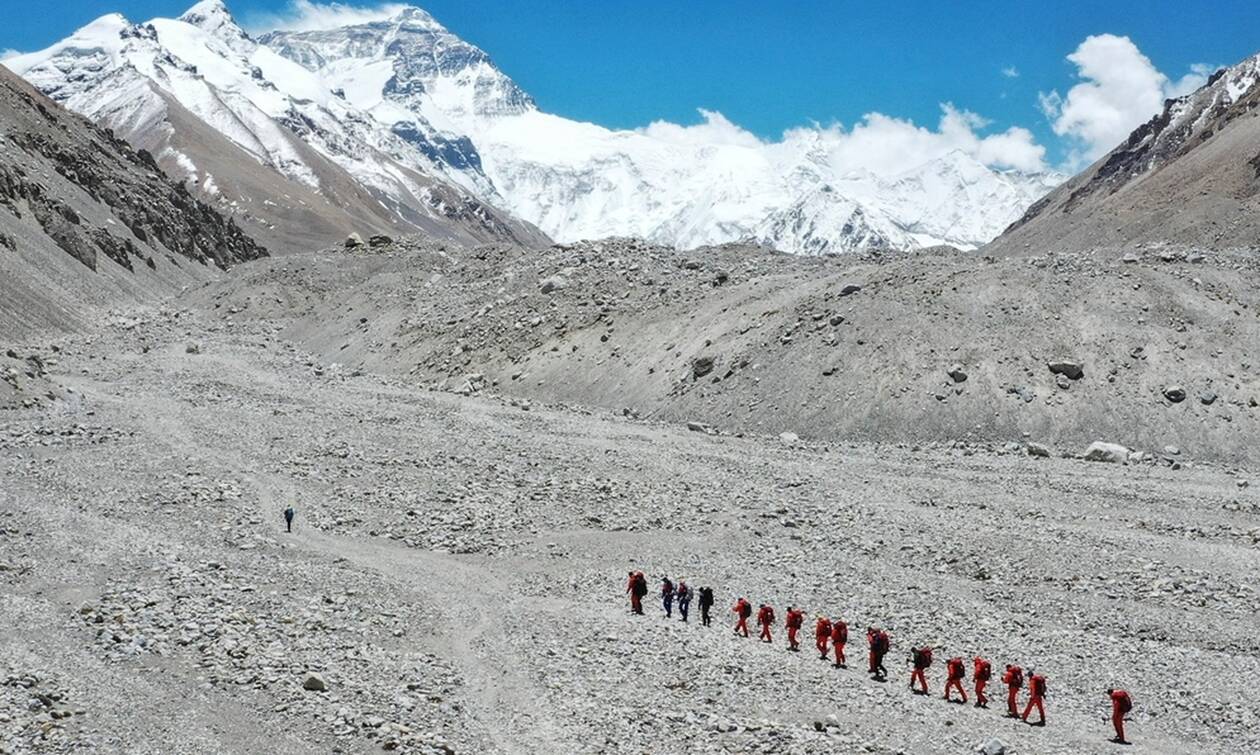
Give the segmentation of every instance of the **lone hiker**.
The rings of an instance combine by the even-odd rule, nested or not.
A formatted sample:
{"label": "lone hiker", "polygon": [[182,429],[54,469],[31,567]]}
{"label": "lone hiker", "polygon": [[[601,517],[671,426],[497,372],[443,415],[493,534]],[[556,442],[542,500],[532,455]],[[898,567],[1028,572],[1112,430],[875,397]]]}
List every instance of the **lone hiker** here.
{"label": "lone hiker", "polygon": [[647,593],[647,584],[645,576],[642,572],[638,572],[630,571],[628,578],[628,582],[626,591],[630,596],[632,613],[640,615],[643,615],[642,599]]}
{"label": "lone hiker", "polygon": [[1121,744],[1130,744],[1125,737],[1124,728],[1125,715],[1132,710],[1132,701],[1128,692],[1122,689],[1109,688],[1107,691],[1112,707],[1111,719],[1116,735],[1111,741]]}
{"label": "lone hiker", "polygon": [[975,707],[983,708],[987,708],[988,699],[985,690],[987,684],[991,677],[991,665],[989,661],[978,656],[973,659],[973,672],[974,686],[976,698]]}
{"label": "lone hiker", "polygon": [[841,619],[837,618],[831,622],[831,640],[835,657],[834,666],[838,668],[846,667],[845,647],[847,643],[848,635],[848,627],[846,622]]}
{"label": "lone hiker", "polygon": [[804,611],[789,605],[787,611],[785,625],[787,632],[787,638],[790,651],[799,651],[799,642],[797,638],[797,634],[803,625],[804,619]]}
{"label": "lone hiker", "polygon": [[1012,718],[1019,718],[1018,705],[1018,696],[1024,680],[1022,667],[1008,664],[1002,678],[1002,682],[1008,686],[1008,708],[1007,717]]}
{"label": "lone hiker", "polygon": [[771,626],[775,620],[775,614],[772,607],[765,604],[761,604],[758,612],[757,623],[761,627],[760,636],[761,641],[772,644]]}
{"label": "lone hiker", "polygon": [[676,589],[676,598],[679,612],[681,617],[681,621],[685,622],[688,621],[689,608],[692,597],[691,589],[686,585],[685,581],[680,579]]}
{"label": "lone hiker", "polygon": [[[927,695],[929,691],[925,673],[932,663],[932,655],[933,649],[930,645],[919,648],[911,648],[911,660],[913,668],[910,683],[910,689],[921,695]],[[915,690],[916,682],[920,683],[920,690]]]}
{"label": "lone hiker", "polygon": [[966,704],[968,698],[964,688],[962,682],[965,677],[965,665],[962,657],[955,657],[947,660],[947,681],[944,693],[944,700],[951,701],[951,691],[956,689],[961,697],[960,703]]}
{"label": "lone hiker", "polygon": [[662,604],[665,612],[666,618],[672,617],[672,611],[675,594],[675,589],[671,580],[667,577],[662,577],[661,589],[660,593],[662,600]]}
{"label": "lone hiker", "polygon": [[706,586],[699,588],[699,605],[701,612],[702,624],[709,627],[711,622],[710,614],[710,610],[714,603],[714,597],[712,588]]}
{"label": "lone hiker", "polygon": [[293,506],[287,506],[283,513],[286,526],[286,532],[292,533],[292,525],[295,515],[295,510]]}
{"label": "lone hiker", "polygon": [[1046,694],[1046,681],[1045,677],[1034,672],[1030,668],[1029,675],[1029,699],[1022,717],[1023,721],[1027,724],[1030,715],[1034,708],[1038,711],[1040,718],[1038,722],[1030,724],[1036,726],[1044,726],[1046,721],[1043,701]]}
{"label": "lone hiker", "polygon": [[749,637],[749,632],[747,622],[752,612],[751,604],[744,598],[740,596],[732,610],[737,614],[737,622],[734,630],[736,634],[740,634],[744,637]]}
{"label": "lone hiker", "polygon": [[820,659],[826,660],[828,652],[828,643],[830,639],[832,629],[832,625],[829,619],[824,616],[818,616],[816,620],[815,630],[816,642],[816,648],[820,654]]}

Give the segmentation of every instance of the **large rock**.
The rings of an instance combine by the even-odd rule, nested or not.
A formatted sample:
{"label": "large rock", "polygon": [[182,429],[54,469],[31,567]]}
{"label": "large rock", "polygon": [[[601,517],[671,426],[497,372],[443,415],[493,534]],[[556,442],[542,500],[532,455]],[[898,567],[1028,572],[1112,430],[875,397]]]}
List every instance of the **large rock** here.
{"label": "large rock", "polygon": [[1169,401],[1173,403],[1179,403],[1185,400],[1187,394],[1183,387],[1176,385],[1168,385],[1163,390],[1163,396]]}
{"label": "large rock", "polygon": [[357,233],[351,233],[346,239],[344,243],[345,248],[350,249],[358,248],[363,246],[364,242],[361,236]]}
{"label": "large rock", "polygon": [[715,364],[715,359],[711,356],[701,356],[694,360],[692,365],[693,377],[697,379],[704,377],[713,371]]}
{"label": "large rock", "polygon": [[1071,380],[1079,380],[1083,375],[1083,364],[1072,360],[1061,359],[1052,361],[1047,364],[1049,370],[1056,375],[1062,375]]}
{"label": "large rock", "polygon": [[393,239],[389,236],[382,234],[374,234],[369,237],[369,246],[372,248],[378,248],[391,245],[393,243]]}
{"label": "large rock", "polygon": [[303,689],[310,691],[326,691],[327,687],[325,681],[320,675],[312,673],[308,675],[303,683]]}
{"label": "large rock", "polygon": [[567,288],[568,284],[568,280],[562,275],[555,275],[544,279],[541,283],[541,293],[548,294]]}
{"label": "large rock", "polygon": [[1026,451],[1029,456],[1040,458],[1050,458],[1052,453],[1050,448],[1042,444],[1034,442],[1028,442]]}
{"label": "large rock", "polygon": [[992,738],[978,745],[974,750],[982,755],[1006,755],[1007,751],[1007,747],[1004,742],[997,738]]}
{"label": "large rock", "polygon": [[966,382],[968,376],[962,364],[953,364],[947,371],[947,373],[952,380],[956,383]]}
{"label": "large rock", "polygon": [[1084,460],[1114,463],[1127,463],[1131,451],[1126,447],[1119,444],[1097,441],[1090,444],[1084,452]]}

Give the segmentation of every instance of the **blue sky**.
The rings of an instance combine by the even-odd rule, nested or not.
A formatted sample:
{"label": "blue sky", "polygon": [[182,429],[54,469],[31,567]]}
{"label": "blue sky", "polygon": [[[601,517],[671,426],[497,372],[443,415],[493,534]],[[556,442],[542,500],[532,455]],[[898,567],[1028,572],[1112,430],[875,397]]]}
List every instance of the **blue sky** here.
{"label": "blue sky", "polygon": [[[614,127],[639,127],[657,119],[696,123],[698,107],[719,111],[731,121],[763,137],[775,138],[788,128],[812,123],[852,125],[866,113],[877,112],[935,129],[946,101],[989,120],[982,133],[1022,126],[1046,149],[1045,161],[1057,165],[1096,154],[1111,135],[1090,132],[1090,101],[1113,96],[1134,99],[1117,107],[1141,110],[1157,93],[1169,93],[1194,66],[1232,63],[1260,50],[1260,2],[1249,0],[1110,2],[939,2],[908,0],[893,3],[714,0],[607,2],[596,0],[430,0],[418,3],[454,32],[485,49],[545,110]],[[35,3],[4,0],[0,47],[28,51],[48,45],[101,14],[118,11],[134,21],[180,14],[192,0],[54,0],[55,14]],[[1169,82],[1139,96],[1100,87],[1093,97],[1070,97],[1082,65],[1066,60],[1090,35],[1124,35]],[[227,0],[230,10],[247,26],[264,23],[269,14],[286,15],[291,0]],[[1131,51],[1113,46],[1092,56],[1093,69],[1104,73],[1133,63]]]}

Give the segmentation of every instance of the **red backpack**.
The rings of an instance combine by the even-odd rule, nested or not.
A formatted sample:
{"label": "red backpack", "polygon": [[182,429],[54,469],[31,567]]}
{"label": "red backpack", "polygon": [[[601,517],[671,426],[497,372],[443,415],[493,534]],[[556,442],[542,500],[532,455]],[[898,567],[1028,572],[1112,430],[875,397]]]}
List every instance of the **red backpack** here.
{"label": "red backpack", "polygon": [[1023,686],[1023,673],[1021,667],[1011,667],[1008,670],[1003,680],[1008,686],[1019,688]]}
{"label": "red backpack", "polygon": [[1040,675],[1033,675],[1030,680],[1030,693],[1036,697],[1044,697],[1046,693],[1046,678]]}
{"label": "red backpack", "polygon": [[1132,703],[1129,694],[1123,690],[1118,690],[1113,693],[1113,698],[1118,702],[1118,708],[1121,713],[1129,713],[1132,709]]}
{"label": "red backpack", "polygon": [[833,642],[841,644],[847,643],[848,635],[848,631],[847,624],[843,621],[838,620],[832,624],[832,636]]}
{"label": "red backpack", "polygon": [[959,680],[965,678],[965,669],[962,659],[957,657],[949,660],[947,664],[948,670],[948,677],[952,680],[958,679]]}
{"label": "red backpack", "polygon": [[987,661],[982,660],[976,665],[975,674],[976,681],[988,681],[991,677],[991,664]]}

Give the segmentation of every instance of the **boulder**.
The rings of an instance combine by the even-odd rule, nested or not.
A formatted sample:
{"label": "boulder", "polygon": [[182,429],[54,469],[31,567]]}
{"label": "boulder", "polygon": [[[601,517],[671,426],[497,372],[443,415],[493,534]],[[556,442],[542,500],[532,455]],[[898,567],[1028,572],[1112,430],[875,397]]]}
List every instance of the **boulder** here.
{"label": "boulder", "polygon": [[786,445],[792,446],[798,443],[801,440],[797,434],[790,432],[782,432],[779,436],[780,441]]}
{"label": "boulder", "polygon": [[1053,455],[1049,447],[1039,443],[1029,442],[1026,449],[1029,456],[1039,458],[1049,458]]}
{"label": "boulder", "polygon": [[303,689],[310,691],[326,691],[327,687],[325,681],[320,675],[312,673],[307,676],[303,683]]}
{"label": "boulder", "polygon": [[201,345],[197,342],[190,342],[186,344],[185,353],[190,354],[199,354],[201,350]]}
{"label": "boulder", "polygon": [[554,275],[542,280],[540,289],[543,294],[549,294],[559,290],[562,290],[568,287],[568,281],[563,275]]}
{"label": "boulder", "polygon": [[862,290],[862,286],[855,284],[845,284],[842,288],[839,293],[840,296],[848,296],[856,293]]}
{"label": "boulder", "polygon": [[1183,387],[1176,385],[1170,385],[1164,387],[1162,392],[1164,397],[1169,401],[1173,403],[1179,403],[1185,400],[1187,394]]}
{"label": "boulder", "polygon": [[1007,751],[1007,745],[997,738],[990,738],[990,739],[978,745],[974,750],[982,755],[1006,755]]}
{"label": "boulder", "polygon": [[693,377],[697,379],[704,377],[713,371],[715,364],[715,359],[710,356],[701,356],[693,361],[692,366]]}
{"label": "boulder", "polygon": [[1084,460],[1123,464],[1127,462],[1130,452],[1128,448],[1122,445],[1100,441],[1095,441],[1088,446],[1083,455]]}
{"label": "boulder", "polygon": [[956,383],[961,383],[966,381],[968,377],[963,365],[955,363],[947,371],[948,376]]}
{"label": "boulder", "polygon": [[1080,380],[1083,376],[1083,363],[1065,359],[1049,361],[1047,366],[1050,371],[1057,375],[1062,375],[1071,380]]}
{"label": "boulder", "polygon": [[371,236],[370,235],[368,243],[371,248],[377,248],[392,245],[394,240],[389,236],[381,234],[375,234]]}
{"label": "boulder", "polygon": [[345,248],[352,249],[362,247],[364,244],[362,237],[357,233],[351,233],[346,239],[344,243]]}
{"label": "boulder", "polygon": [[1199,394],[1198,398],[1203,405],[1212,405],[1216,401],[1218,397],[1216,393],[1212,391],[1204,391]]}

